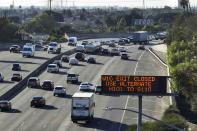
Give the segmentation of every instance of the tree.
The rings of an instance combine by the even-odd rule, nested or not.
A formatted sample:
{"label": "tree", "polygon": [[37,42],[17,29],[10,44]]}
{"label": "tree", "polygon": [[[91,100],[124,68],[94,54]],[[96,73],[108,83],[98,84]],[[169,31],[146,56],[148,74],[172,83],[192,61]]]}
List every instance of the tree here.
{"label": "tree", "polygon": [[188,13],[189,1],[189,0],[181,0],[180,3],[180,4],[183,8],[185,12],[185,10],[186,8]]}
{"label": "tree", "polygon": [[115,24],[113,19],[110,15],[106,15],[108,16],[105,16],[104,20],[108,27],[116,25]]}

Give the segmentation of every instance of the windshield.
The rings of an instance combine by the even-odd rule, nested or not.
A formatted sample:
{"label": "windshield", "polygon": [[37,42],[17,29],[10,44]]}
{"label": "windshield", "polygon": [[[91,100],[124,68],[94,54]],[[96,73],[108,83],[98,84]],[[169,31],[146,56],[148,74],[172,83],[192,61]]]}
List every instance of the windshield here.
{"label": "windshield", "polygon": [[30,48],[23,48],[23,51],[32,51],[32,49]]}
{"label": "windshield", "polygon": [[54,65],[49,65],[48,68],[56,68],[56,66]]}
{"label": "windshield", "polygon": [[49,46],[56,46],[58,45],[54,43],[50,43]]}

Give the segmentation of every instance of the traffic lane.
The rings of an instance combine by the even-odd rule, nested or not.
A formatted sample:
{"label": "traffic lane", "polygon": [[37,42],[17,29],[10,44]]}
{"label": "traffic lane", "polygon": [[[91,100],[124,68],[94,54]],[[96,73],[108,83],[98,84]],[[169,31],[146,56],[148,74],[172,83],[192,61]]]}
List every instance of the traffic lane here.
{"label": "traffic lane", "polygon": [[[18,53],[10,53],[7,51],[2,51],[4,52],[0,52],[0,71],[3,73],[5,80],[4,82],[0,83],[0,95],[2,95],[12,88],[12,87],[18,83],[19,82],[15,82],[11,81],[11,76],[12,78],[13,73],[20,73],[22,76],[24,78],[46,61],[53,57],[57,55],[58,54],[49,54],[45,51],[36,51],[35,57],[30,58],[22,57],[22,54]],[[12,64],[14,63],[20,63],[21,67],[21,71],[12,71]],[[66,46],[68,45],[64,44],[62,46],[62,52],[64,52],[68,50],[72,49],[75,47]]]}
{"label": "traffic lane", "polygon": [[[11,118],[5,121],[9,124],[4,123],[5,126],[0,128],[3,129],[7,129],[8,125],[17,121],[17,123],[12,125],[10,128],[11,130],[24,129],[34,129],[39,130],[45,128],[53,130],[57,127],[59,127],[59,123],[63,122],[63,124],[68,123],[70,123],[70,104],[69,102],[65,101],[60,102],[60,100],[56,100],[55,101],[53,97],[51,97],[52,93],[50,92],[45,91],[37,89],[26,89],[23,91],[12,100],[13,102],[13,107],[16,109],[20,109],[21,113],[22,112],[21,116],[14,114],[16,118]],[[31,111],[31,108],[29,107],[29,103],[31,99],[34,95],[45,95],[43,96],[47,98],[47,104],[51,105],[58,109],[57,110],[59,114],[62,114],[60,116],[53,112],[57,111],[52,109],[53,113],[44,113],[35,111]],[[54,74],[46,73],[48,74],[43,73],[40,77],[42,81],[42,75],[43,75],[43,80],[46,79],[51,79],[47,76],[51,75],[53,79],[51,80],[56,79],[55,83],[60,84],[65,81],[65,77],[61,76],[57,78],[58,74],[54,76]],[[101,56],[101,60],[100,57],[96,59],[100,62],[103,63],[110,61],[110,59],[115,59],[115,57],[109,57]],[[69,71],[73,72],[76,71],[81,74],[83,74],[79,76],[82,77],[84,73],[80,73],[80,70],[77,71],[78,67],[83,72],[84,70],[85,69],[77,66],[73,66]],[[78,90],[78,85],[71,86],[73,85],[69,83],[68,89],[68,93],[70,94],[69,90],[71,89]],[[90,68],[90,70],[95,70],[96,73],[95,65],[91,64],[83,63],[92,66],[93,69]],[[58,122],[53,124],[49,123],[57,120],[53,118],[55,117],[53,116],[57,116]],[[87,70],[88,72],[85,71],[85,74],[90,74],[92,71]],[[102,68],[102,65],[99,65],[95,64],[99,67]],[[91,75],[84,75],[90,77],[87,79],[90,79]],[[62,105],[64,108],[59,107],[58,105]],[[66,121],[64,114],[69,116],[66,117]],[[62,112],[58,110],[62,108]],[[65,110],[68,111],[69,112],[65,112]],[[69,107],[67,108],[65,109],[65,107]],[[68,103],[65,105],[63,104]],[[34,113],[33,114],[33,115],[30,114]],[[65,71],[64,69],[63,72]],[[50,125],[52,126],[47,126]]]}
{"label": "traffic lane", "polygon": [[[72,126],[68,128],[67,129],[71,131],[76,131],[78,130],[83,131],[96,129],[99,130],[119,130],[119,127],[124,109],[127,96],[113,95],[95,95],[95,104],[96,102],[95,115],[94,120],[89,124],[88,125],[84,124],[72,124]],[[111,57],[115,59],[115,60],[111,62],[109,66],[105,70],[101,71],[105,73],[102,74],[109,75],[133,75],[133,73],[135,69],[136,63],[138,59],[143,51],[139,51],[137,50],[137,46],[131,46],[128,50],[130,58],[130,60],[122,60],[121,61],[120,56],[117,56]],[[125,128],[128,126],[125,124],[121,126]],[[100,81],[98,81],[98,84],[100,84]]]}
{"label": "traffic lane", "polygon": [[[154,56],[152,56],[150,52],[146,51],[139,62],[136,71],[136,75],[143,76],[143,75],[148,76],[167,76],[167,71],[166,67],[161,64]],[[147,115],[148,115],[157,119],[161,119],[162,116],[165,110],[169,105],[169,97],[165,97],[159,98],[155,96],[143,96],[142,103],[142,112]],[[138,113],[138,97],[136,96],[129,96],[127,105],[124,117],[123,123],[129,125],[133,124],[137,124],[138,116],[139,115],[135,112],[137,111]],[[142,118],[143,122],[151,121],[153,119],[148,118],[143,116]]]}
{"label": "traffic lane", "polygon": [[[14,109],[18,109],[21,113],[12,114],[11,117],[8,117],[9,114],[1,113],[2,117],[1,121],[5,119],[7,119],[1,127],[1,129],[6,129],[15,130],[24,129],[35,130],[43,130],[44,127],[51,130],[55,130],[59,123],[61,123],[65,118],[64,114],[68,117],[70,122],[70,116],[68,116],[70,113],[70,99],[68,98],[63,98],[53,97],[51,91],[46,91],[38,89],[29,89],[27,88],[23,91],[12,100],[13,106]],[[42,80],[41,81],[48,79],[50,79],[54,81],[56,85],[66,85],[68,92],[69,96],[71,95],[78,90],[78,85],[68,84],[67,86],[65,79],[66,77],[60,73],[56,74],[48,73],[46,71],[38,77]],[[39,95],[44,96],[47,100],[46,104],[52,106],[56,109],[52,110],[41,110],[32,108],[31,109],[29,105],[32,98],[32,97],[36,95]],[[85,69],[80,66],[72,66],[69,70],[69,71],[78,73],[83,74],[81,73],[89,74],[93,73],[94,74],[99,70],[95,68],[102,68],[102,65],[97,65],[97,64],[91,68],[86,67],[90,69],[88,70],[83,70]],[[112,57],[102,57],[101,59],[97,58],[101,63],[107,62]],[[59,71],[62,72],[66,72],[64,68]],[[79,62],[85,64],[92,66],[91,65],[84,62]],[[52,126],[46,126],[46,123],[50,123],[48,124]],[[96,72],[88,71],[94,69],[95,71]],[[68,65],[64,66],[68,68]],[[58,121],[55,124],[54,121]],[[11,123],[16,123],[14,124],[9,124]],[[57,116],[59,117],[54,117]]]}

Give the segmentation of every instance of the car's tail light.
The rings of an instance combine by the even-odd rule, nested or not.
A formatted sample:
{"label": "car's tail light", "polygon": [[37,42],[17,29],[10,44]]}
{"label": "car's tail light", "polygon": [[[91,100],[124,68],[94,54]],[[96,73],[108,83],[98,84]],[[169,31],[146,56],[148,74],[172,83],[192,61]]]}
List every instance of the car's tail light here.
{"label": "car's tail light", "polygon": [[4,106],[8,107],[10,105],[7,104]]}
{"label": "car's tail light", "polygon": [[64,93],[64,90],[62,90],[62,93]]}

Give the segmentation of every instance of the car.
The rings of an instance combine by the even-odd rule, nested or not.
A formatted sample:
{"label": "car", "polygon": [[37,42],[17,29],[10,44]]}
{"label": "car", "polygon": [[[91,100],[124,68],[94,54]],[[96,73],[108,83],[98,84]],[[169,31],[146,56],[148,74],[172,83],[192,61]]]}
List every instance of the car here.
{"label": "car", "polygon": [[105,40],[104,45],[110,45],[111,41],[106,41]]}
{"label": "car", "polygon": [[29,88],[36,87],[40,87],[40,79],[37,77],[30,77],[27,82],[27,87]]}
{"label": "car", "polygon": [[77,45],[76,47],[76,51],[79,52],[84,52],[85,48],[84,49],[84,45]]}
{"label": "car", "polygon": [[102,54],[104,55],[108,55],[110,53],[108,49],[107,48],[103,48],[101,51]]}
{"label": "car", "polygon": [[126,52],[126,48],[122,46],[120,48],[119,46],[119,51],[122,52]]}
{"label": "car", "polygon": [[61,59],[63,62],[67,62],[68,63],[70,58],[69,57],[68,55],[63,55],[61,58]]}
{"label": "car", "polygon": [[10,111],[12,109],[11,102],[7,100],[1,100],[0,103],[0,107],[1,111],[5,111],[3,110]]}
{"label": "car", "polygon": [[125,45],[125,41],[121,39],[118,41],[118,45]]}
{"label": "car", "polygon": [[42,107],[46,105],[46,101],[44,97],[42,96],[34,96],[31,101],[30,106],[33,107]]}
{"label": "car", "polygon": [[4,77],[2,73],[0,71],[0,81],[3,82],[4,81]]}
{"label": "car", "polygon": [[122,38],[123,41],[128,44],[130,43],[130,40],[127,38]]}
{"label": "car", "polygon": [[96,58],[92,57],[89,57],[87,61],[87,63],[96,63]]}
{"label": "car", "polygon": [[12,68],[13,71],[20,71],[21,69],[21,67],[19,63],[13,63]]}
{"label": "car", "polygon": [[79,87],[79,90],[82,91],[89,91],[90,89],[90,84],[87,82],[82,82]]}
{"label": "car", "polygon": [[83,53],[79,52],[75,54],[75,58],[80,61],[84,61],[85,59],[85,55]]}
{"label": "car", "polygon": [[41,87],[43,88],[41,89],[53,90],[54,88],[54,82],[50,80],[44,80],[42,83]]}
{"label": "car", "polygon": [[96,94],[99,93],[97,94],[102,94],[101,90],[102,92],[102,87],[100,86],[96,86],[95,89],[94,93]]}
{"label": "car", "polygon": [[14,73],[11,78],[11,81],[21,81],[22,79],[22,75],[19,73]]}
{"label": "car", "polygon": [[145,50],[145,46],[143,45],[142,45],[138,47],[138,50]]}
{"label": "car", "polygon": [[82,44],[80,44],[86,46],[84,45],[88,44],[88,41],[82,41]]}
{"label": "car", "polygon": [[114,48],[110,50],[112,51],[110,52],[112,56],[116,55],[120,55],[120,53],[118,49]]}
{"label": "car", "polygon": [[53,91],[53,95],[56,96],[56,95],[61,96],[59,95],[65,96],[66,94],[66,90],[64,86],[56,86]]}
{"label": "car", "polygon": [[56,64],[49,64],[47,68],[47,72],[59,72],[59,66]]}
{"label": "car", "polygon": [[56,64],[60,67],[62,67],[62,61],[60,60],[54,60],[53,64]]}
{"label": "car", "polygon": [[121,59],[128,60],[129,56],[128,58],[128,54],[125,53],[121,55]]}
{"label": "car", "polygon": [[50,45],[47,45],[43,46],[43,51],[47,51],[49,46]]}
{"label": "car", "polygon": [[9,48],[10,54],[12,52],[16,53],[20,53],[21,49],[22,48],[18,45],[13,45]]}
{"label": "car", "polygon": [[78,60],[75,58],[71,58],[69,61],[69,65],[78,65]]}
{"label": "car", "polygon": [[112,43],[109,43],[109,47],[116,47],[116,44],[114,42],[110,42]]}
{"label": "car", "polygon": [[78,83],[78,77],[79,75],[78,74],[74,74],[73,72],[73,74],[69,73],[67,76],[67,83],[70,82],[74,83]]}

